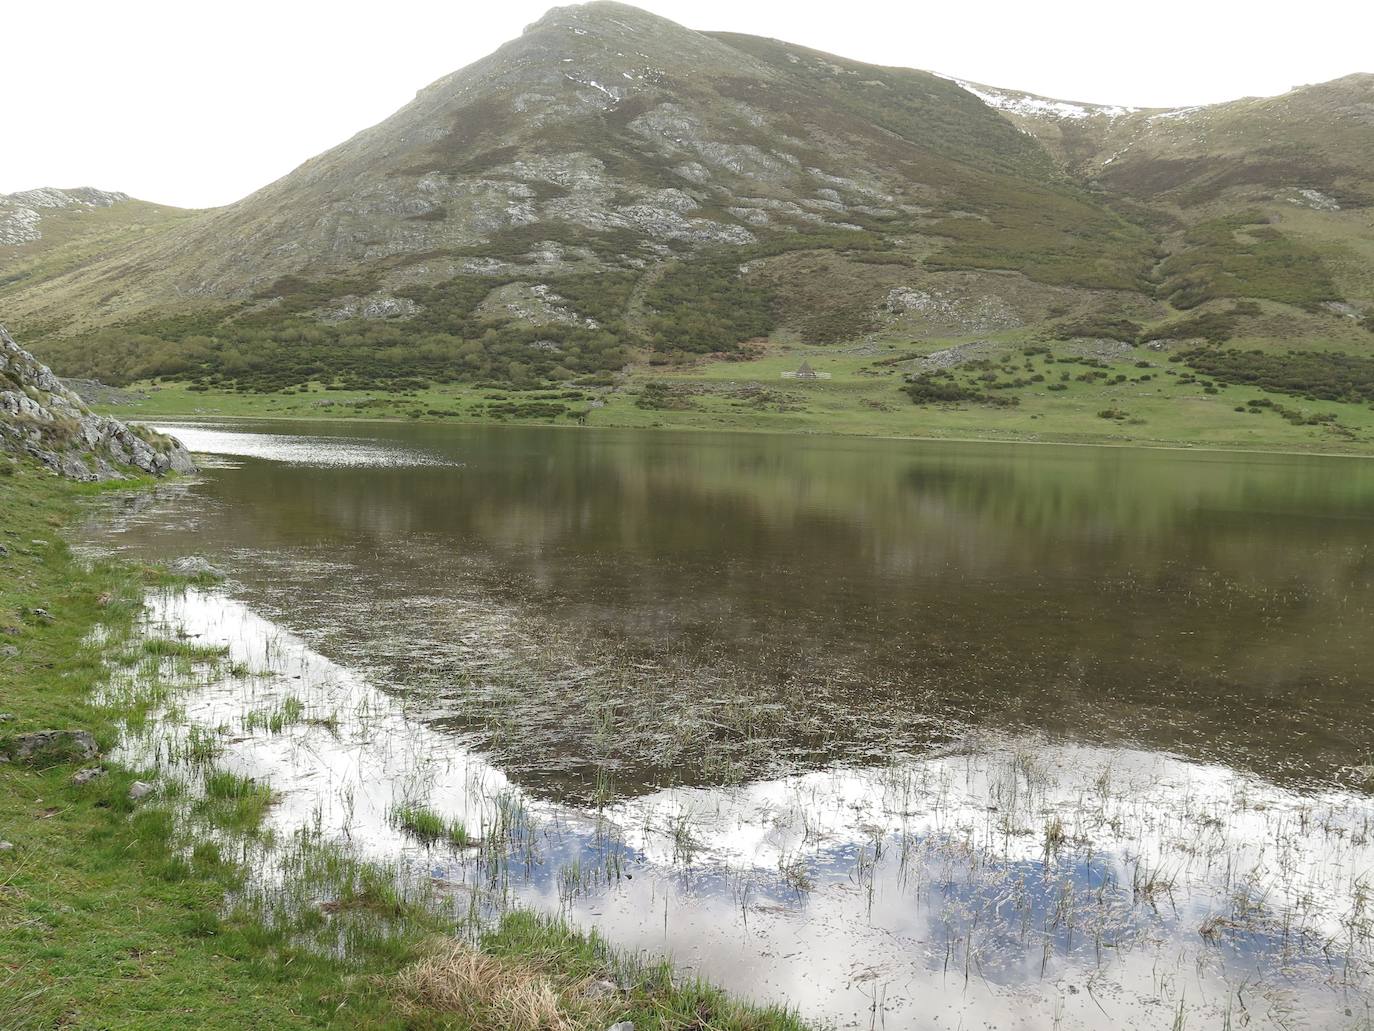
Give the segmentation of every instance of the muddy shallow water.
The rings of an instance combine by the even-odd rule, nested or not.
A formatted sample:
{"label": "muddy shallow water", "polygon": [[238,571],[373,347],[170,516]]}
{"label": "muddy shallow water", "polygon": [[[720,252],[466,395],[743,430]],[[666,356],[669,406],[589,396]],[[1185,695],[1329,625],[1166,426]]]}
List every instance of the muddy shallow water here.
{"label": "muddy shallow water", "polygon": [[[193,725],[240,727],[228,749],[243,771],[267,777],[285,800],[272,813],[283,829],[310,822],[379,858],[400,857],[435,883],[563,912],[628,947],[661,950],[728,987],[849,1027],[1369,1026],[1371,803],[1374,463],[1357,460],[1097,449],[535,429],[241,424],[163,427],[215,457],[198,480],[117,505],[92,524],[91,543],[159,559],[199,553],[231,574],[225,590],[158,601],[152,622],[227,644],[252,674],[202,684],[179,709]],[[396,804],[425,804],[480,829],[521,817],[506,854],[418,845],[386,817]],[[250,718],[290,699],[314,717],[274,730]]]}

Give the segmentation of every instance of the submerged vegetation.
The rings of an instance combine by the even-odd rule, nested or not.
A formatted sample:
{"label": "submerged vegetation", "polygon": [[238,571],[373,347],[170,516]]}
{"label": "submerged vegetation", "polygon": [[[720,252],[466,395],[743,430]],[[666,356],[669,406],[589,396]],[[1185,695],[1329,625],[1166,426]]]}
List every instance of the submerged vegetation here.
{"label": "submerged vegetation", "polygon": [[398,805],[391,811],[391,821],[397,826],[409,832],[422,841],[430,844],[442,841],[457,848],[467,848],[481,843],[470,835],[462,820],[448,820],[434,810],[422,805]]}

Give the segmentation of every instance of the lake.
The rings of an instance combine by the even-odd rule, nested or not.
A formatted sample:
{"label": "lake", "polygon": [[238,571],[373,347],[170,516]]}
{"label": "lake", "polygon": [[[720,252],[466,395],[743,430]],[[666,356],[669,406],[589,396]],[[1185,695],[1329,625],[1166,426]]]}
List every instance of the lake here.
{"label": "lake", "polygon": [[[743,995],[789,1002],[819,1020],[860,1027],[1369,1026],[1374,745],[1374,461],[1303,456],[782,436],[421,425],[235,422],[159,425],[208,457],[201,477],[112,503],[90,526],[90,544],[158,560],[199,554],[229,574],[225,588],[159,600],[152,619],[228,645],[261,676],[203,684],[179,709],[190,723],[244,726],[231,745],[240,767],[268,778],[285,796],[273,817],[285,829],[308,822],[485,906],[515,902],[562,914],[628,948],[657,951]],[[485,828],[519,805],[519,828],[502,836],[505,857],[418,842],[391,818],[398,804],[423,804]],[[274,733],[243,718],[289,699],[322,716]]]}

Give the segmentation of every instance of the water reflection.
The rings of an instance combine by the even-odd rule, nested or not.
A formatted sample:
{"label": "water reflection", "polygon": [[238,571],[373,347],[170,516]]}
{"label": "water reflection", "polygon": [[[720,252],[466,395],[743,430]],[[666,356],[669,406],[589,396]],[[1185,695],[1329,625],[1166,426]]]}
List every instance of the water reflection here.
{"label": "water reflection", "polygon": [[170,425],[156,425],[151,428],[159,432],[175,435],[192,451],[220,456],[250,457],[308,467],[399,467],[452,464],[438,456],[380,441],[347,437],[237,431],[232,425],[199,422]]}
{"label": "water reflection", "polygon": [[[405,857],[410,878],[439,886],[456,910],[519,903],[566,915],[626,946],[670,952],[679,963],[752,997],[780,1000],[845,1026],[941,1027],[974,1021],[1001,1026],[1132,1027],[1223,1026],[1337,1026],[1367,1006],[1372,950],[1367,875],[1374,862],[1369,800],[1346,791],[1294,792],[1229,768],[1146,752],[1054,743],[1037,736],[974,736],[936,755],[870,767],[837,766],[724,788],[670,788],[593,807],[571,807],[524,794],[481,755],[405,712],[399,701],[229,597],[195,592],[155,599],[148,634],[227,648],[226,673],[185,689],[172,703],[182,722],[153,721],[128,736],[125,757],[137,765],[176,765],[187,740],[213,733],[225,767],[271,784],[279,800],[268,816],[278,840],[289,841],[304,828],[380,861]],[[424,806],[469,828],[478,846],[423,845],[394,822],[396,806]]]}
{"label": "water reflection", "polygon": [[[448,728],[474,734],[523,785],[555,793],[583,791],[608,757],[594,738],[609,718],[616,725],[620,790],[642,791],[675,778],[696,781],[763,775],[780,763],[867,759],[944,741],[970,724],[1169,749],[1245,767],[1287,781],[1330,779],[1374,751],[1368,681],[1374,638],[1367,632],[1374,595],[1374,464],[1346,459],[728,436],[379,425],[339,428],[330,446],[254,444],[277,457],[362,447],[433,456],[455,465],[322,468],[247,459],[234,469],[211,470],[168,527],[157,511],[127,526],[129,547],[223,553],[248,596],[332,654],[400,689],[442,695]],[[290,429],[275,423],[231,433],[200,429],[197,446],[247,451],[239,438]],[[524,740],[503,742],[500,721],[519,720]]]}

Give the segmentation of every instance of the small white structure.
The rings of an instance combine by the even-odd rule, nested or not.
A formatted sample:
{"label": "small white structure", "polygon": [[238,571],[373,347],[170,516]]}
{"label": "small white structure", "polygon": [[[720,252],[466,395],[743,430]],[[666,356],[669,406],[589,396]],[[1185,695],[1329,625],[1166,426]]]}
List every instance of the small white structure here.
{"label": "small white structure", "polygon": [[827,379],[831,378],[831,374],[814,370],[804,359],[798,369],[794,371],[786,371],[781,374],[781,378],[788,379],[810,380]]}

